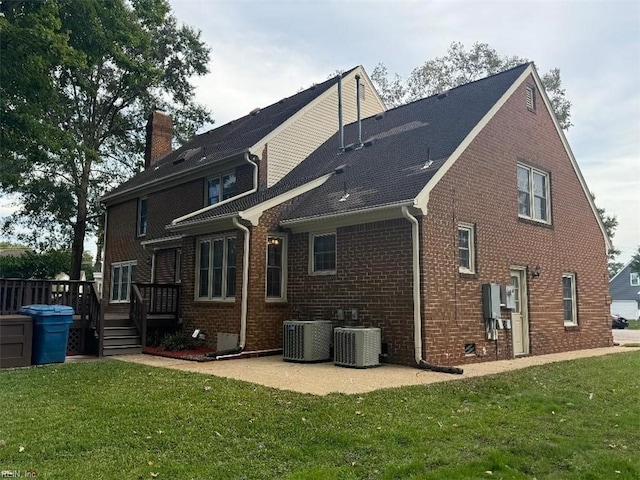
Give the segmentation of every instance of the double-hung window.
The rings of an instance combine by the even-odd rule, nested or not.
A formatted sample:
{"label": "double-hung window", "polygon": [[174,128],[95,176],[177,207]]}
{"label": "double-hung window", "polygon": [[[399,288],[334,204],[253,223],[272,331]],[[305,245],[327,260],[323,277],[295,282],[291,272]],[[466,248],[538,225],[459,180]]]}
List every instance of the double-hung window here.
{"label": "double-hung window", "polygon": [[324,233],[312,235],[310,241],[310,272],[316,274],[334,274],[336,271],[336,233]]}
{"label": "double-hung window", "polygon": [[145,236],[147,232],[147,198],[140,198],[138,201],[137,224],[137,236]]}
{"label": "double-hung window", "polygon": [[524,165],[518,163],[517,171],[518,211],[520,217],[546,223],[550,223],[550,204],[549,173]]}
{"label": "double-hung window", "polygon": [[475,273],[475,250],[474,225],[463,223],[458,224],[458,249],[459,271],[461,273]]}
{"label": "double-hung window", "polygon": [[199,240],[197,252],[197,277],[196,281],[197,289],[196,295],[198,299],[233,300],[235,296],[236,284],[236,237],[218,237]]}
{"label": "double-hung window", "polygon": [[267,239],[267,254],[266,277],[266,297],[268,301],[286,300],[286,237],[283,235],[269,235]]}
{"label": "double-hung window", "polygon": [[568,326],[577,325],[577,313],[576,290],[576,278],[574,273],[564,273],[562,277],[563,313],[564,324]]}
{"label": "double-hung window", "polygon": [[640,273],[636,272],[631,272],[630,275],[630,285],[633,286],[640,286]]}
{"label": "double-hung window", "polygon": [[135,282],[136,272],[136,261],[128,261],[126,262],[119,262],[111,264],[111,293],[110,297],[111,303],[128,303],[130,300],[131,283]]}
{"label": "double-hung window", "polygon": [[234,196],[236,192],[236,177],[234,171],[220,176],[208,178],[206,181],[206,206],[213,205]]}

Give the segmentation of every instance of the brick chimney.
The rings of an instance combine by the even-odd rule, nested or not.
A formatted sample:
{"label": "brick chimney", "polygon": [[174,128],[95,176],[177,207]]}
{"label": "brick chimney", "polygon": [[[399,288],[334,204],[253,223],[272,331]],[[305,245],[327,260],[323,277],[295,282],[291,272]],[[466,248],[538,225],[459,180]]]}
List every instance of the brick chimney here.
{"label": "brick chimney", "polygon": [[156,109],[148,118],[146,129],[145,164],[145,169],[154,165],[159,158],[172,150],[173,125],[171,117],[164,112]]}

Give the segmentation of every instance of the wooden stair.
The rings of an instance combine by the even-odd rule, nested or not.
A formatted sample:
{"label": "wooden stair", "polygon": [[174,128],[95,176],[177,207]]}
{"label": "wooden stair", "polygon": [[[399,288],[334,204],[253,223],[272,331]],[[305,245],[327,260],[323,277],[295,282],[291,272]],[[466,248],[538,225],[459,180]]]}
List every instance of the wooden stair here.
{"label": "wooden stair", "polygon": [[104,325],[103,351],[102,352],[103,356],[110,356],[130,354],[138,354],[142,353],[141,339],[136,328],[129,319],[129,317],[119,317],[105,318]]}

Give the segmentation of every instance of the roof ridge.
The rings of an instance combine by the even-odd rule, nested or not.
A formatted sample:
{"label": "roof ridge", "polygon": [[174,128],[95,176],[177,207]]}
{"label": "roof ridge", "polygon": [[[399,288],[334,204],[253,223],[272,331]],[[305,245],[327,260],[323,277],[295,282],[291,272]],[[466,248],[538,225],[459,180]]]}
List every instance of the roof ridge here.
{"label": "roof ridge", "polygon": [[477,83],[486,81],[493,78],[504,74],[516,69],[533,64],[533,61],[528,61],[502,71],[459,85],[443,91],[435,93],[431,95],[414,100],[405,104],[401,105],[389,109],[384,113],[388,113],[392,111],[430,99],[436,97],[444,92],[449,92],[472,85]]}

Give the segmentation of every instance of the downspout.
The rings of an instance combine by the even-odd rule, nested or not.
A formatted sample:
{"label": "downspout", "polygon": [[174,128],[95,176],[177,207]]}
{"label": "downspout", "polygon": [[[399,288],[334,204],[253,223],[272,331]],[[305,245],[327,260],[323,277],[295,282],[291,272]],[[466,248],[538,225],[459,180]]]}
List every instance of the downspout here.
{"label": "downspout", "polygon": [[244,352],[246,344],[247,317],[248,303],[248,293],[249,261],[250,232],[247,227],[239,222],[237,217],[233,217],[233,224],[244,233],[243,265],[242,280],[241,322],[240,335],[240,339],[238,347],[229,351],[213,352],[205,356],[213,356],[217,360],[233,358],[246,354],[261,354],[280,353],[282,349],[274,349]]}
{"label": "downspout", "polygon": [[240,352],[244,350],[246,343],[246,328],[247,320],[248,298],[249,259],[250,237],[250,233],[249,229],[238,221],[238,217],[233,217],[233,224],[243,232],[244,236],[243,265],[242,278],[242,290],[241,313],[240,341],[238,347]]}
{"label": "downspout", "polygon": [[415,359],[416,363],[419,368],[448,373],[462,374],[463,370],[457,367],[441,366],[428,363],[423,359],[422,342],[421,294],[420,269],[419,240],[419,222],[409,211],[407,207],[403,206],[401,210],[403,217],[411,223],[412,229],[412,263],[413,285],[413,295],[414,313],[413,317],[414,323],[414,345]]}
{"label": "downspout", "polygon": [[251,154],[245,151],[244,155],[247,162],[253,166],[253,188],[240,194],[221,201],[185,215],[172,220],[171,225],[174,225],[188,219],[230,202],[254,193],[258,190],[258,166],[251,158]]}

